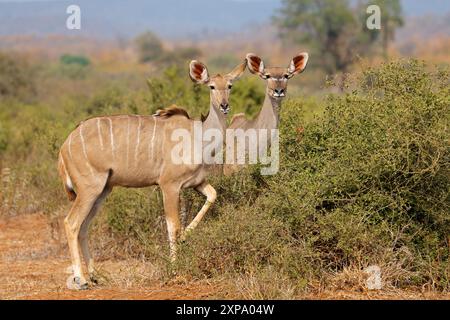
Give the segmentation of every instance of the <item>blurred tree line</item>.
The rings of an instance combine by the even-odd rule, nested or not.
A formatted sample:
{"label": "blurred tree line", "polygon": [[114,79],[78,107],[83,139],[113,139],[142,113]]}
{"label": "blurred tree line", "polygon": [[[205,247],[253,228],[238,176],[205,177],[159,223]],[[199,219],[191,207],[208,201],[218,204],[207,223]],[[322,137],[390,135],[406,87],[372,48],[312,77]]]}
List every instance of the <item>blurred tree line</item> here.
{"label": "blurred tree line", "polygon": [[[289,42],[296,44],[308,45],[320,58],[316,60],[316,65],[324,69],[325,73],[332,74],[339,72],[347,73],[356,56],[366,56],[370,57],[379,54],[381,50],[387,60],[389,42],[393,40],[397,28],[403,25],[402,11],[400,0],[360,0],[356,2],[347,0],[282,0],[282,7],[274,18],[274,24],[278,27],[281,38]],[[366,25],[366,20],[371,15],[365,12],[369,5],[378,5],[381,12],[381,29],[369,30]]]}
{"label": "blurred tree line", "polygon": [[16,54],[8,54],[0,52],[0,100],[6,97],[11,96],[24,97],[34,93],[35,92],[34,71],[29,65],[29,64],[25,58]]}
{"label": "blurred tree line", "polygon": [[[369,57],[382,56],[388,61],[389,45],[394,39],[396,30],[404,24],[400,0],[282,0],[282,5],[273,18],[274,25],[278,28],[281,39],[292,44],[306,46],[317,58],[312,61],[312,65],[323,70],[326,74],[331,75],[339,73],[348,73],[356,57]],[[147,31],[135,38],[134,42],[136,46],[140,63],[156,63],[168,65],[183,65],[189,60],[202,55],[201,51],[195,47],[182,47],[170,50],[165,47],[163,41],[151,31]],[[380,9],[380,29],[368,29],[367,20],[373,13],[368,13],[367,8],[371,5],[377,5]],[[220,66],[224,63],[229,64],[229,57],[224,56],[224,61],[214,61]]]}
{"label": "blurred tree line", "polygon": [[139,62],[142,63],[157,62],[157,63],[181,65],[194,57],[202,55],[200,49],[193,47],[188,47],[178,48],[175,50],[169,50],[165,49],[162,40],[154,33],[150,31],[147,31],[135,38],[135,44],[137,48],[139,57]]}

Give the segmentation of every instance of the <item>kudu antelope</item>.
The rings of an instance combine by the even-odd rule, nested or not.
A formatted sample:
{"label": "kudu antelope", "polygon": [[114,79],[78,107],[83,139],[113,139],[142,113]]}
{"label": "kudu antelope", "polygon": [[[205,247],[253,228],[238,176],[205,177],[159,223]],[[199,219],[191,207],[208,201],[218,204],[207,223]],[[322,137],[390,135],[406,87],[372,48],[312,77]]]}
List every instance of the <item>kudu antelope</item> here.
{"label": "kudu antelope", "polygon": [[[114,186],[133,187],[144,187],[152,185],[159,185],[162,191],[165,215],[169,238],[171,259],[175,259],[177,238],[181,233],[179,214],[179,199],[181,188],[194,188],[206,197],[206,202],[185,231],[193,230],[216,199],[216,191],[205,179],[206,173],[205,164],[174,164],[171,158],[171,151],[175,144],[170,137],[174,130],[182,128],[193,134],[194,123],[183,109],[173,107],[160,111],[154,116],[132,115],[104,116],[89,119],[80,123],[68,137],[60,149],[58,165],[60,175],[69,198],[74,202],[64,222],[72,263],[72,273],[67,282],[68,287],[74,289],[86,289],[88,285],[83,273],[81,262],[80,249],[90,276],[94,274],[94,263],[88,247],[88,227],[106,196],[110,193]],[[236,67],[233,71],[225,75],[209,76],[206,66],[198,61],[191,61],[189,75],[195,83],[210,86],[210,106],[208,115],[201,124],[203,130],[218,129],[223,136],[226,129],[226,115],[229,111],[229,95],[232,84],[244,71],[246,67],[245,62]]]}
{"label": "kudu antelope", "polygon": [[[265,67],[263,60],[254,54],[250,53],[246,55],[247,66],[251,73],[258,75],[267,82],[265,98],[262,108],[258,114],[254,119],[248,120],[243,113],[234,115],[228,128],[233,130],[240,129],[245,131],[249,129],[256,129],[257,133],[262,129],[268,130],[269,133],[273,129],[277,129],[279,124],[279,111],[282,102],[286,95],[287,91],[288,80],[297,74],[303,72],[306,67],[308,60],[308,53],[304,52],[294,56],[287,68],[279,67]],[[243,165],[231,164],[225,164],[223,170],[224,175],[229,175],[239,170]],[[270,146],[271,139],[267,139],[267,146]],[[249,145],[258,142],[249,141]]]}

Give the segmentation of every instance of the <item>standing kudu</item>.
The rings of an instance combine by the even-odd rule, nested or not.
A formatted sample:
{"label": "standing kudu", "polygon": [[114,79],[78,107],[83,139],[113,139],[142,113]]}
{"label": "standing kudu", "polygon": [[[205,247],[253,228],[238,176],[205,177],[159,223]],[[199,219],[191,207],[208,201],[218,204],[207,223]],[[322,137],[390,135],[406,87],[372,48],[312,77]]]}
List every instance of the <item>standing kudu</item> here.
{"label": "standing kudu", "polygon": [[[144,187],[159,184],[162,192],[170,246],[171,260],[175,259],[177,238],[182,233],[179,217],[179,200],[181,188],[194,188],[207,197],[206,202],[185,231],[193,230],[216,199],[216,191],[206,180],[205,163],[181,164],[174,164],[171,152],[176,143],[171,138],[174,130],[185,129],[193,135],[194,122],[183,109],[173,107],[160,111],[154,116],[126,115],[97,117],[81,122],[78,126],[68,137],[60,149],[58,167],[65,189],[73,203],[69,213],[64,221],[72,262],[72,274],[67,281],[68,287],[74,289],[84,289],[88,286],[82,270],[80,248],[91,278],[94,272],[93,260],[88,247],[88,227],[98,210],[102,202],[115,186],[132,187]],[[205,65],[193,60],[190,64],[190,76],[193,82],[210,86],[210,107],[208,116],[201,124],[203,130],[216,129],[223,135],[226,129],[226,115],[229,110],[229,96],[232,83],[245,71],[246,63],[241,64],[228,74],[210,77]]]}
{"label": "standing kudu", "polygon": [[[264,129],[270,131],[279,127],[279,111],[282,100],[286,97],[288,80],[297,74],[303,72],[306,67],[308,60],[308,53],[304,52],[299,54],[292,59],[288,68],[276,67],[272,67],[266,68],[261,58],[251,53],[247,54],[246,59],[248,68],[251,73],[259,75],[263,79],[267,81],[266,93],[262,109],[254,119],[248,120],[243,113],[234,115],[228,128],[233,130],[240,129],[245,131],[249,129]],[[223,169],[224,175],[229,175],[243,167],[235,164],[226,164]],[[271,139],[268,139],[267,144],[270,146]],[[249,141],[249,143],[258,143]]]}

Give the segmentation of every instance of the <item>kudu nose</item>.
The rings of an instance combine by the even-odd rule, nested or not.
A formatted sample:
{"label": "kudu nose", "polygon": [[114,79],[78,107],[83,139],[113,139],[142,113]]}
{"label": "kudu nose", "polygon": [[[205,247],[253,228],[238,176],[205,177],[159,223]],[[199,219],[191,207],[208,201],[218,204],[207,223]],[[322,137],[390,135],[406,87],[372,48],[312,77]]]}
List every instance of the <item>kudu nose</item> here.
{"label": "kudu nose", "polygon": [[229,104],[225,102],[222,102],[220,105],[220,107],[223,113],[226,114],[228,113],[229,109]]}
{"label": "kudu nose", "polygon": [[284,95],[285,91],[285,89],[274,89],[275,93],[279,96],[280,96]]}

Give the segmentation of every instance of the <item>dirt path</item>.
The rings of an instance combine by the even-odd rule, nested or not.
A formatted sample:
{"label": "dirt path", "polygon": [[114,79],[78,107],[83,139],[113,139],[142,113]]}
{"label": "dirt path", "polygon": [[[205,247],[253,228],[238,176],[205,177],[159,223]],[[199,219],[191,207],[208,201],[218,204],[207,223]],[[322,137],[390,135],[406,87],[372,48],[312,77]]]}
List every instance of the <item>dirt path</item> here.
{"label": "dirt path", "polygon": [[[68,275],[65,271],[70,264],[70,260],[60,242],[54,239],[51,228],[46,217],[40,214],[27,214],[0,220],[0,299],[202,299],[207,298],[214,294],[215,287],[203,284],[195,284],[183,285],[179,284],[169,285],[154,284],[155,286],[134,288],[132,286],[112,284],[101,285],[85,291],[73,291],[66,289],[65,282]],[[108,267],[115,269],[126,269],[121,267],[121,262],[110,262]]]}

